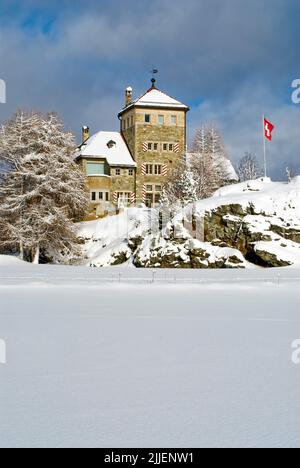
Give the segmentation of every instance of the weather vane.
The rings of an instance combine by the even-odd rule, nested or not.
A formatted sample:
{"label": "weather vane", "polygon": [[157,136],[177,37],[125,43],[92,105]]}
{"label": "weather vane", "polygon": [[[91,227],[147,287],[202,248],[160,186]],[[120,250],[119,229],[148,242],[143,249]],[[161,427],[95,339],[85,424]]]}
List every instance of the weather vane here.
{"label": "weather vane", "polygon": [[153,67],[151,71],[152,75],[152,80],[151,78],[152,86],[153,87],[155,87],[156,80],[155,75],[157,75],[159,71],[158,69]]}

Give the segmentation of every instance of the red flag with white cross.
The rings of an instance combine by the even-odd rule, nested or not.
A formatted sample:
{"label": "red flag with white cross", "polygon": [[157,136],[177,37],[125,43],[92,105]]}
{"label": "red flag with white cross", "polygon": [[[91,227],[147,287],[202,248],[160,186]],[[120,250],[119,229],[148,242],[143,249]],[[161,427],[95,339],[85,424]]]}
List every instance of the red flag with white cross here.
{"label": "red flag with white cross", "polygon": [[264,119],[264,126],[265,138],[269,140],[270,141],[272,141],[272,133],[275,128],[275,126],[269,121],[265,118]]}

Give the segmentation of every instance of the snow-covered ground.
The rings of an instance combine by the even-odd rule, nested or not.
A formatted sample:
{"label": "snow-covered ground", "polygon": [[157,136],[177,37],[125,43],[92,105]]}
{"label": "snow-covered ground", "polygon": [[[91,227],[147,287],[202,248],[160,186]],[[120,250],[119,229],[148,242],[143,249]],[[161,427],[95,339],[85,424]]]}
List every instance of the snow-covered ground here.
{"label": "snow-covered ground", "polygon": [[28,265],[7,257],[0,257],[0,336],[7,344],[7,365],[0,365],[0,447],[288,447],[300,447],[300,367],[292,363],[292,342],[300,337],[299,294],[300,270],[287,268],[264,270],[139,270],[127,268],[110,268],[102,269]]}

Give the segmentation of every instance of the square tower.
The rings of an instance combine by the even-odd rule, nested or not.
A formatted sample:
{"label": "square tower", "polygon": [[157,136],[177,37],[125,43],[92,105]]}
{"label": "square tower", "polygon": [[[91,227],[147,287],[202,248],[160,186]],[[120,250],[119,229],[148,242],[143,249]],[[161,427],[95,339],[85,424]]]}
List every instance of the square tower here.
{"label": "square tower", "polygon": [[155,81],[153,78],[151,87],[146,93],[136,100],[132,101],[132,88],[127,88],[125,94],[125,106],[119,114],[122,135],[125,140],[133,158],[137,165],[135,188],[137,202],[143,202],[150,207],[156,206],[159,202],[162,188],[170,171],[176,166],[186,151],[186,117],[189,107],[172,98],[158,89],[155,85]]}

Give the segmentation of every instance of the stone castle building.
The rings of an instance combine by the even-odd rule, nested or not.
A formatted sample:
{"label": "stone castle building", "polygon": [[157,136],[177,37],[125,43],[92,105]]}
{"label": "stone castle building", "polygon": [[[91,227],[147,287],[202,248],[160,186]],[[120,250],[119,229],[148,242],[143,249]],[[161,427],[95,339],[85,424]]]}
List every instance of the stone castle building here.
{"label": "stone castle building", "polygon": [[152,86],[139,99],[133,100],[132,88],[127,88],[125,92],[125,106],[118,115],[120,122],[120,132],[100,132],[90,136],[88,127],[83,127],[83,142],[79,148],[76,157],[86,174],[91,204],[90,210],[93,215],[100,216],[106,213],[111,205],[120,206],[128,206],[138,203],[144,203],[149,207],[154,207],[159,203],[162,189],[167,176],[186,152],[186,117],[189,107],[165,94],[156,87],[156,81],[152,78]]}

